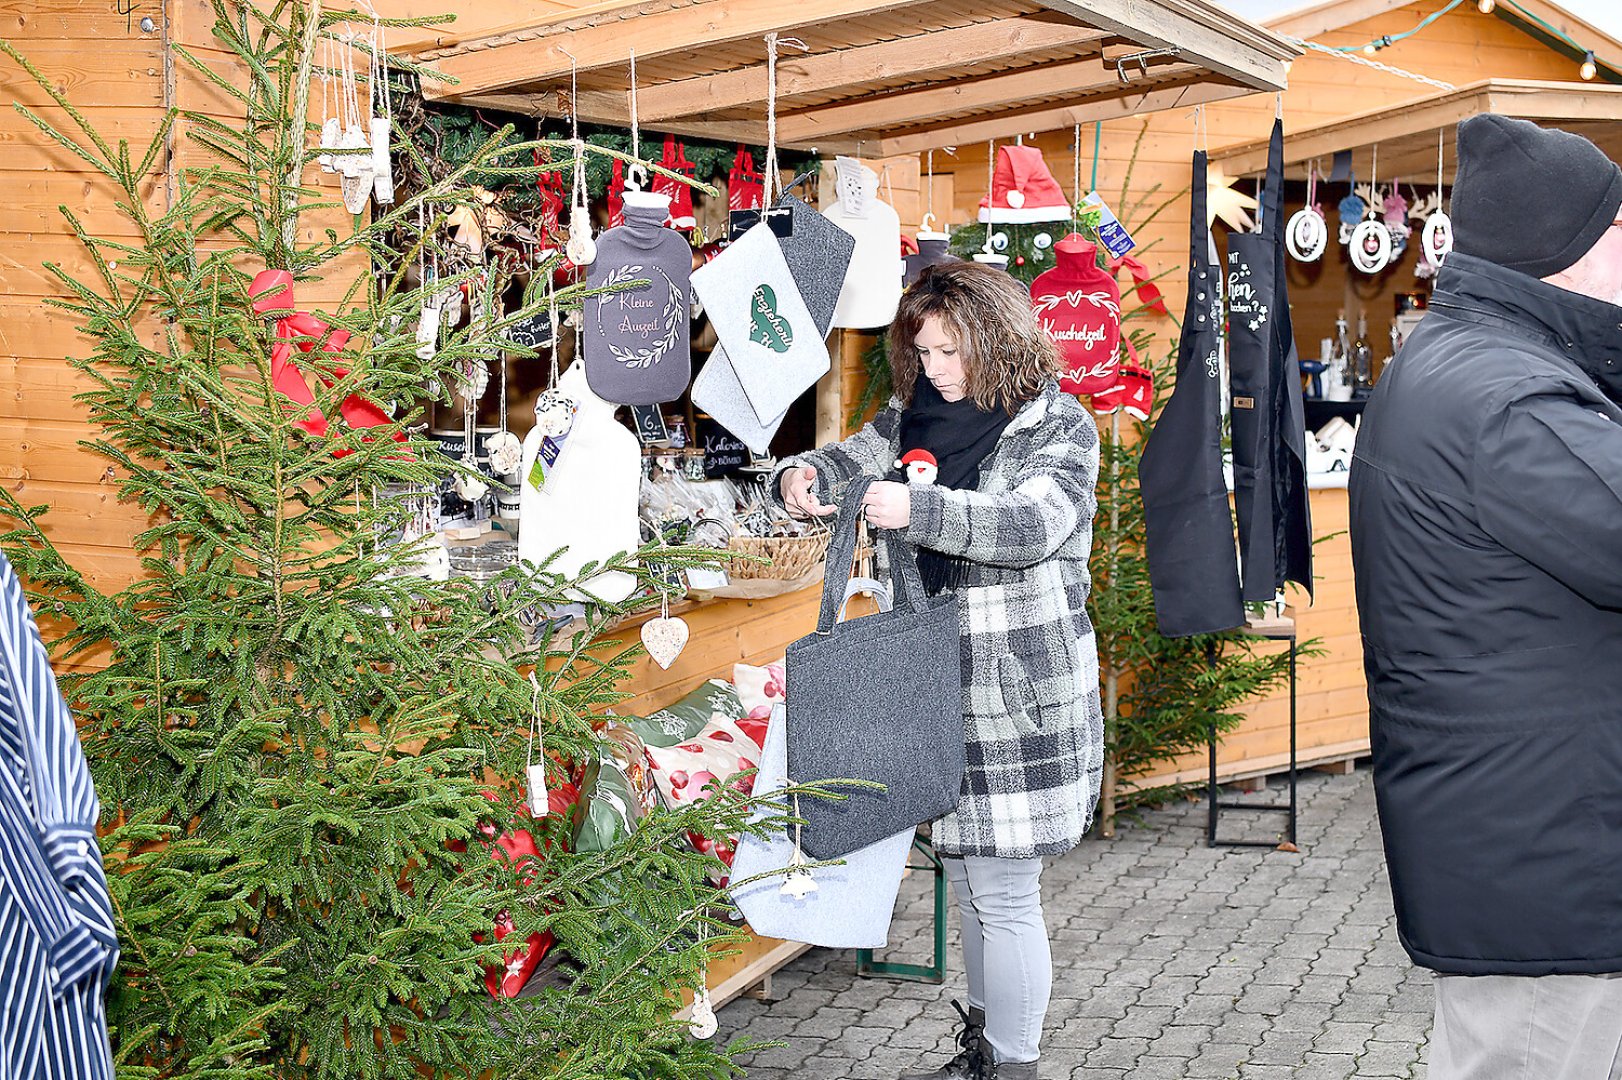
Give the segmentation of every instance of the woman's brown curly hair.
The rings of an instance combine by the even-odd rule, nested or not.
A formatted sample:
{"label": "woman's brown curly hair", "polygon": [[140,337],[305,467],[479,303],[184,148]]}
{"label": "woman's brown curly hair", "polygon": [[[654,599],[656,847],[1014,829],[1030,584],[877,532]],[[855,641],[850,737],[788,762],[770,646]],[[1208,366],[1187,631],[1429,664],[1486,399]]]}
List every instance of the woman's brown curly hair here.
{"label": "woman's brown curly hair", "polygon": [[930,267],[903,296],[889,332],[889,354],[895,390],[903,405],[909,405],[921,366],[914,341],[929,316],[939,317],[946,332],[956,340],[966,376],[966,395],[983,411],[1000,407],[1012,414],[1024,403],[1036,397],[1061,368],[1057,348],[1037,322],[1028,293],[1004,270],[973,262],[951,262]]}

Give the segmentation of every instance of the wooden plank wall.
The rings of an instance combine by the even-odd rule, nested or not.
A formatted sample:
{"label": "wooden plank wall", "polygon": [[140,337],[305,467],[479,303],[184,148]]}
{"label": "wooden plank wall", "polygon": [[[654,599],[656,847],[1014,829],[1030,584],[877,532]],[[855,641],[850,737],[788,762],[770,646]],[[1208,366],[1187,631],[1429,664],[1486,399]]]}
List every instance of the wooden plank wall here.
{"label": "wooden plank wall", "polygon": [[[1299,729],[1303,757],[1324,759],[1367,750],[1367,713],[1346,529],[1346,493],[1332,490],[1312,493],[1315,536],[1332,537],[1316,546],[1317,602],[1299,618],[1302,638],[1319,637],[1327,654],[1301,666]],[[1467,3],[1415,36],[1378,53],[1381,62],[1460,85],[1488,77],[1576,80],[1575,64]],[[1194,130],[1192,110],[1185,109],[1104,124],[1098,166],[1098,190],[1115,205],[1130,174],[1130,191],[1140,194],[1159,184],[1156,202],[1187,189]],[[1343,60],[1310,52],[1294,62],[1283,102],[1286,132],[1431,94],[1430,87]],[[1256,773],[1279,767],[1288,756],[1288,701],[1280,694],[1254,704],[1242,729],[1227,738],[1219,758],[1225,774]],[[1346,274],[1340,266],[1326,267],[1315,276],[1291,267],[1291,287],[1298,339],[1303,355],[1317,355],[1318,339],[1331,333],[1336,312],[1348,306]],[[1184,194],[1149,227],[1138,231],[1139,255],[1155,271],[1177,268],[1163,283],[1170,310],[1180,313],[1184,302],[1188,203]],[[1263,95],[1206,107],[1211,148],[1267,137],[1275,112],[1275,97]],[[960,146],[952,159],[935,154],[936,167],[955,173],[953,227],[972,221],[986,182],[986,146]],[[1414,3],[1316,39],[1330,45],[1359,45],[1377,36],[1409,29],[1434,10],[1435,4]],[[1373,287],[1360,287],[1356,300],[1369,306],[1372,332],[1382,333],[1390,316],[1390,293],[1409,285],[1411,269],[1390,272]],[[1040,134],[1036,139],[1058,181],[1068,189],[1073,178],[1073,131]],[[1169,763],[1160,779],[1191,779],[1203,775],[1203,760]],[[1175,348],[1175,326],[1168,318],[1149,325],[1157,334],[1156,354]],[[1081,143],[1082,183],[1088,183],[1092,166],[1093,130],[1083,127]],[[1331,213],[1344,189],[1319,196]],[[1142,132],[1141,147],[1134,165],[1131,156]]]}

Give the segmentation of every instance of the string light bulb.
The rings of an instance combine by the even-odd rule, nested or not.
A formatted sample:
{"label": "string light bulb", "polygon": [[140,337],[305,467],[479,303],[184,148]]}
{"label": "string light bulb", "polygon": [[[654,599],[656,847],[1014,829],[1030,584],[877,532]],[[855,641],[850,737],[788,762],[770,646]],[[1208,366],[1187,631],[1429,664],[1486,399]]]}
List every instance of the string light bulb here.
{"label": "string light bulb", "polygon": [[1597,76],[1597,68],[1594,51],[1590,50],[1585,53],[1584,59],[1580,67],[1579,72],[1581,79],[1585,81],[1591,81]]}
{"label": "string light bulb", "polygon": [[1490,14],[1495,10],[1496,4],[1496,0],[1478,0],[1477,6],[1479,11],[1483,14]]}

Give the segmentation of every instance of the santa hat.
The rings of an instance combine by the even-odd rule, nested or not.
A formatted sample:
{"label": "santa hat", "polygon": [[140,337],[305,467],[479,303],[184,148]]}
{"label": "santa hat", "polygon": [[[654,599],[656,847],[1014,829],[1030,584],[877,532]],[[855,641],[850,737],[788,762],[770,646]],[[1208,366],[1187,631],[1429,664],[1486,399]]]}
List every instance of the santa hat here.
{"label": "santa hat", "polygon": [[980,201],[979,220],[986,223],[1024,224],[1070,220],[1072,209],[1062,189],[1049,170],[1039,148],[1032,146],[999,146],[991,193]]}

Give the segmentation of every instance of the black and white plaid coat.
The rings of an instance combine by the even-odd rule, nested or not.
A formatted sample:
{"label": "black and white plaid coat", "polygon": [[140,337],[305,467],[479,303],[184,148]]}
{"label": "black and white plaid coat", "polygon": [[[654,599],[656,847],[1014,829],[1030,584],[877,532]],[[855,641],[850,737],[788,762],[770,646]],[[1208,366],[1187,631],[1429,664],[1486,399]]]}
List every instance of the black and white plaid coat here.
{"label": "black and white plaid coat", "polygon": [[[908,541],[971,561],[965,582],[958,590],[962,614],[963,704],[968,765],[958,809],[933,825],[935,850],[952,855],[1030,857],[1067,851],[1086,833],[1099,795],[1104,743],[1096,642],[1086,607],[1099,449],[1095,422],[1081,404],[1053,384],[1020,409],[982,465],[977,491],[913,485]],[[900,403],[893,400],[872,422],[846,440],[782,462],[782,469],[811,465],[818,470],[819,498],[835,502],[856,476],[886,477],[903,450],[898,444]]]}

